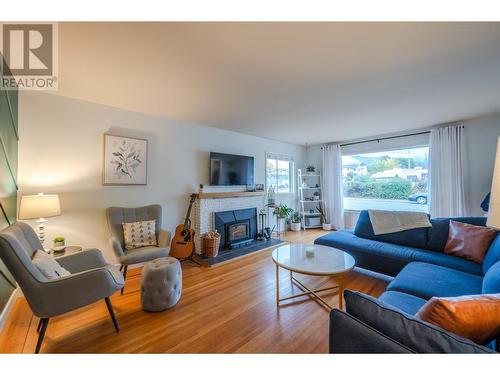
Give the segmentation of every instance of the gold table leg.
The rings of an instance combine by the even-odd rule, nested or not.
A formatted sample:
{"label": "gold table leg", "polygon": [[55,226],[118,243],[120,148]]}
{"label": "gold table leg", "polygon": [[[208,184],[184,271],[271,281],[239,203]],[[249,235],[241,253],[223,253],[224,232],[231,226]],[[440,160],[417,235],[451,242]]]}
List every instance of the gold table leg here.
{"label": "gold table leg", "polygon": [[279,308],[280,297],[279,290],[280,287],[279,282],[279,266],[280,265],[276,264],[276,303]]}
{"label": "gold table leg", "polygon": [[339,293],[339,309],[342,310],[343,310],[343,303],[344,285],[344,274],[341,274],[336,277],[338,277],[337,281]]}
{"label": "gold table leg", "polygon": [[313,290],[310,289],[301,282],[294,277],[292,271],[290,271],[290,276],[292,284],[295,284],[304,292],[290,295],[286,297],[280,298],[279,287],[279,267],[276,263],[276,301],[277,307],[280,307],[280,302],[307,295],[323,307],[329,311],[334,308],[326,302],[318,293],[329,290],[337,289],[339,294],[339,308],[343,310],[344,274],[337,275],[335,276],[336,280],[336,285]]}

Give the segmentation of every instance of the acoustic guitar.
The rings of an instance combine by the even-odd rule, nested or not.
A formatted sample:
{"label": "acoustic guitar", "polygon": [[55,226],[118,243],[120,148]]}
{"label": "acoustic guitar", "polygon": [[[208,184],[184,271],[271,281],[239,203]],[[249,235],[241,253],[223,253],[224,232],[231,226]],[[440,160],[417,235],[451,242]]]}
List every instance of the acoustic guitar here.
{"label": "acoustic guitar", "polygon": [[187,259],[191,260],[195,249],[194,240],[195,231],[191,227],[191,222],[190,217],[192,206],[197,196],[193,194],[190,197],[190,201],[185,220],[183,224],[179,224],[176,228],[174,237],[172,238],[170,251],[169,256],[171,256],[183,260]]}

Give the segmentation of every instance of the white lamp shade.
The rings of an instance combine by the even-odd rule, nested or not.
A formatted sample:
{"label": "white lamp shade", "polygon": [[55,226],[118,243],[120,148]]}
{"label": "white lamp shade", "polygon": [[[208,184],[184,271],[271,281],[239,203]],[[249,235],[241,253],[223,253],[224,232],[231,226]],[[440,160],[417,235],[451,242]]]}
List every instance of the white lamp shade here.
{"label": "white lamp shade", "polygon": [[490,200],[488,214],[487,226],[495,229],[500,230],[500,137],[498,141],[496,157],[493,178],[491,190]]}
{"label": "white lamp shade", "polygon": [[39,194],[37,195],[26,195],[21,197],[19,216],[19,219],[35,219],[48,217],[57,216],[61,214],[59,197],[57,194]]}

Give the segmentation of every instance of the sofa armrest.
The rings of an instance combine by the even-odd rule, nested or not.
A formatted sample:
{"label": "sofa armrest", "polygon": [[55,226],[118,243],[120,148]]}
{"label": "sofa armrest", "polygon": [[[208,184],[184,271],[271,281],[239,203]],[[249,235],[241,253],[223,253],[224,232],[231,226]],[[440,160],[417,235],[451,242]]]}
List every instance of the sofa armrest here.
{"label": "sofa armrest", "polygon": [[111,266],[106,266],[77,273],[70,276],[52,280],[41,284],[43,299],[40,300],[41,305],[37,306],[37,310],[35,314],[41,317],[50,317],[62,314],[93,303],[111,295],[115,292],[123,287],[124,283],[122,275]]}
{"label": "sofa armrest", "polygon": [[415,352],[352,316],[338,309],[333,309],[330,314],[329,341],[329,352],[338,354],[343,353],[413,353]]}
{"label": "sofa armrest", "polygon": [[124,256],[124,250],[123,250],[121,242],[115,237],[110,237],[110,240],[109,240],[114,252],[116,257],[119,258],[123,256]]}
{"label": "sofa armrest", "polygon": [[166,247],[170,246],[170,232],[162,229],[160,229],[158,236],[158,247]]}
{"label": "sofa armrest", "polygon": [[100,268],[106,266],[107,264],[100,250],[96,249],[86,249],[81,252],[76,253],[56,258],[56,261],[63,267],[73,274],[92,269],[96,268]]}

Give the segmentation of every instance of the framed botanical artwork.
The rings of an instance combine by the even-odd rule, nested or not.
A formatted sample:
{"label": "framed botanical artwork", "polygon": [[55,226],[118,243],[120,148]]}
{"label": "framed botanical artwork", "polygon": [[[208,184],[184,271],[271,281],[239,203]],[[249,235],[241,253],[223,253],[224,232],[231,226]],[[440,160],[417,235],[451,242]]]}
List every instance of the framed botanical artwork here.
{"label": "framed botanical artwork", "polygon": [[104,134],[104,151],[103,182],[104,185],[147,185],[147,163],[148,141],[144,139],[125,137],[108,134]]}

